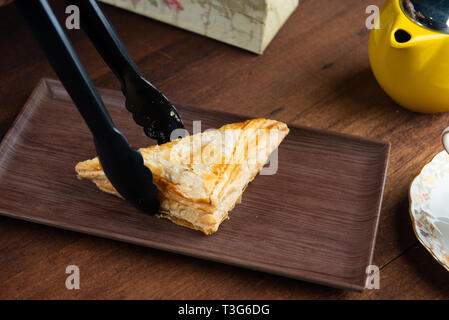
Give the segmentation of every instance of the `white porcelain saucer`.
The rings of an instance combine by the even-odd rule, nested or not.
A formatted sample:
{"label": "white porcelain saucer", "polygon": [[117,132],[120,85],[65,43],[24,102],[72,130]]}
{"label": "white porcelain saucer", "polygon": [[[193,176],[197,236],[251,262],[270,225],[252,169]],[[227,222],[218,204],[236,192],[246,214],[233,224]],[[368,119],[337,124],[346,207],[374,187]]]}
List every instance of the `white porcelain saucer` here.
{"label": "white porcelain saucer", "polygon": [[410,215],[412,220],[413,228],[418,239],[429,251],[435,259],[449,271],[449,155],[446,151],[442,151],[433,158],[433,160],[424,167],[419,175],[411,183],[409,196],[410,198]]}

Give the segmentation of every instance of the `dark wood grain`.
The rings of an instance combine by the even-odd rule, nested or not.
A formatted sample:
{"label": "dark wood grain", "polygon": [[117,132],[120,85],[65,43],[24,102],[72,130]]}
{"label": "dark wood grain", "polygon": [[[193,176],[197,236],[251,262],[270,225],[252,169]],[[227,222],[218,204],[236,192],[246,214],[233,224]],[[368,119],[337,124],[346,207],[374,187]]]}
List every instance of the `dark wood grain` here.
{"label": "dark wood grain", "polygon": [[[293,127],[279,149],[279,160],[277,174],[268,176],[259,176],[246,189],[243,202],[231,212],[232,220],[224,222],[218,233],[211,236],[176,226],[170,222],[140,213],[124,201],[99,191],[88,181],[76,181],[74,167],[77,162],[95,156],[90,134],[61,84],[52,80],[43,80],[34,91],[28,102],[0,146],[0,214],[26,220],[169,251],[348,289],[363,291],[366,277],[365,268],[371,263],[390,146],[378,142],[312,129]],[[109,109],[114,122],[135,146],[145,146],[149,142],[124,106],[124,98],[120,92],[101,90],[103,99]],[[202,130],[219,127],[227,123],[240,122],[246,118],[232,114],[190,107],[178,106],[188,131],[192,132],[192,122],[201,120]]]}
{"label": "dark wood grain", "polygon": [[[0,298],[66,298],[127,298],[306,299],[449,298],[449,275],[418,243],[411,228],[408,210],[408,187],[413,178],[434,155],[442,150],[439,138],[441,132],[449,123],[449,114],[435,115],[419,115],[403,109],[392,101],[380,88],[371,73],[368,58],[368,31],[365,26],[367,5],[381,5],[383,0],[301,0],[298,10],[293,14],[262,56],[257,56],[242,50],[106,5],[102,6],[131,54],[144,74],[173,101],[220,110],[236,112],[250,117],[267,116],[281,121],[387,141],[392,145],[390,163],[373,263],[379,266],[381,275],[380,290],[367,290],[362,294],[344,291],[150,249],[0,217]],[[3,135],[42,77],[57,78],[12,4],[0,9],[0,131]],[[69,31],[70,37],[95,84],[102,87],[119,89],[119,83],[95,51],[82,31]],[[65,269],[71,263],[81,267],[82,290],[70,291],[65,288]],[[58,14],[63,17],[64,1],[50,1]]]}

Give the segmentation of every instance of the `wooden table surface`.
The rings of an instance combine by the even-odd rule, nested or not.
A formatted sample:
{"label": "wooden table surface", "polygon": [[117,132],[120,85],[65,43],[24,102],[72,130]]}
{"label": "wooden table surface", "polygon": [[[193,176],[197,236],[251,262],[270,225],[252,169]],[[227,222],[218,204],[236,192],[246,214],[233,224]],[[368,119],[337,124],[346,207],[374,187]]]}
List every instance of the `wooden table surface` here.
{"label": "wooden table surface", "polygon": [[[449,298],[449,275],[418,242],[412,231],[408,210],[408,186],[420,168],[442,149],[439,138],[442,129],[449,125],[449,115],[418,115],[402,109],[388,98],[375,81],[369,66],[367,47],[369,32],[365,26],[365,7],[371,4],[381,5],[381,0],[303,0],[262,57],[186,31],[103,4],[105,11],[143,73],[174,102],[242,113],[249,117],[264,116],[294,124],[303,125],[388,141],[393,145],[376,247],[374,262],[380,269],[380,289],[357,293],[340,290],[150,249],[11,219],[0,216],[0,298],[87,299],[323,299],[434,299]],[[57,78],[13,5],[0,8],[0,129],[3,136],[40,78],[44,77]],[[119,89],[119,84],[81,31],[69,31],[70,36],[95,84],[100,87]],[[81,290],[67,290],[65,286],[65,268],[72,264],[78,265],[81,273]],[[57,1],[54,8],[63,16],[62,1]]]}

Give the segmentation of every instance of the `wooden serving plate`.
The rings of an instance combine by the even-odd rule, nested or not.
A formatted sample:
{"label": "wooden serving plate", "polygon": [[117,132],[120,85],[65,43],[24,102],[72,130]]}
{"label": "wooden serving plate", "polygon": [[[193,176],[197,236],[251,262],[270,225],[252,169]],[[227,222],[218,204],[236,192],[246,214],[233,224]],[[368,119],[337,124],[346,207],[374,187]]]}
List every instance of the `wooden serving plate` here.
{"label": "wooden serving plate", "polygon": [[[207,237],[199,232],[178,226],[166,220],[140,213],[125,201],[98,190],[92,182],[77,180],[74,169],[75,163],[95,156],[91,135],[63,87],[58,81],[44,79],[40,82],[0,145],[0,214],[12,217],[85,233],[285,276],[352,290],[363,290],[366,278],[366,266],[371,265],[389,154],[389,144],[329,132],[298,127],[290,127],[291,131],[279,148],[279,167],[276,175],[256,177],[243,194],[243,201],[230,214],[231,219],[224,222],[217,233]],[[151,143],[124,108],[124,98],[119,91],[99,90],[116,125],[135,147],[146,146]],[[178,106],[187,128],[192,133],[192,120],[202,120],[202,129],[217,128],[224,124],[245,120],[241,116],[192,107]]]}

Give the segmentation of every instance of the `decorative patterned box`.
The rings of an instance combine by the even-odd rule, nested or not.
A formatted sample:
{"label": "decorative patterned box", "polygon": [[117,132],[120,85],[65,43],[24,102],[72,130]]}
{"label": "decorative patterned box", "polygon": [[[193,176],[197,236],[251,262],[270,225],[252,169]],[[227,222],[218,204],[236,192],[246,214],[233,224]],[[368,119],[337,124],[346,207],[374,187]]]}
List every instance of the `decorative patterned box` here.
{"label": "decorative patterned box", "polygon": [[263,52],[281,27],[298,5],[299,0],[99,0],[105,3],[111,4],[121,8],[129,10],[181,28],[216,39],[259,54]]}

